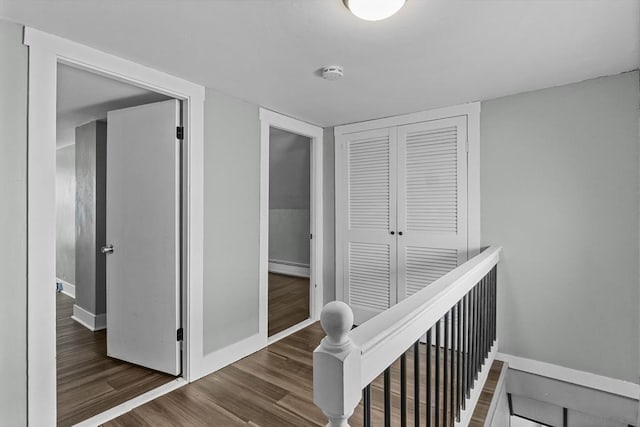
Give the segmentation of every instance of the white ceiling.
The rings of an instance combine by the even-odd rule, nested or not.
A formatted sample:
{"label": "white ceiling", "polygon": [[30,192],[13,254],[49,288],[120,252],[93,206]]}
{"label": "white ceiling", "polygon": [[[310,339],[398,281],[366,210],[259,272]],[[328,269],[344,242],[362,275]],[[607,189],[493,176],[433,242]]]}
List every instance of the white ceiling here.
{"label": "white ceiling", "polygon": [[76,127],[94,120],[106,119],[108,111],[164,100],[168,97],[153,92],[95,74],[60,64],[59,63],[57,77],[57,148],[75,143],[75,131]]}
{"label": "white ceiling", "polygon": [[[3,0],[0,4],[0,16],[116,54],[292,116],[323,126],[339,124],[501,96],[637,69],[640,61],[640,1],[632,0],[409,0],[397,14],[385,21],[367,22],[353,17],[344,7],[341,0],[110,0]],[[344,66],[345,78],[331,83],[320,78],[316,70],[331,63]]]}

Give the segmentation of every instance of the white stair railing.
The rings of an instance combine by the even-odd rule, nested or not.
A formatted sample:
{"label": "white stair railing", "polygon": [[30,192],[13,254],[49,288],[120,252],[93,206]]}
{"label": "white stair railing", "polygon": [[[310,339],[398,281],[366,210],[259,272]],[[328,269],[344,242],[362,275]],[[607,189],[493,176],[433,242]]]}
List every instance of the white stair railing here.
{"label": "white stair railing", "polygon": [[[417,293],[388,309],[353,330],[353,311],[344,303],[335,301],[326,305],[321,314],[321,324],[327,335],[313,353],[314,401],[327,417],[329,427],[349,427],[348,421],[362,398],[363,426],[370,426],[372,417],[371,383],[379,376],[383,374],[383,417],[385,426],[390,426],[393,420],[398,420],[400,425],[406,425],[408,415],[407,406],[413,404],[414,425],[439,426],[466,426],[469,422],[494,358],[497,347],[496,326],[496,314],[497,266],[501,251],[500,247],[490,247],[469,261],[448,273]],[[395,362],[399,360],[400,407],[392,407],[391,375],[399,375]],[[407,362],[413,366],[413,396],[407,396]],[[428,404],[420,406],[425,396]]]}

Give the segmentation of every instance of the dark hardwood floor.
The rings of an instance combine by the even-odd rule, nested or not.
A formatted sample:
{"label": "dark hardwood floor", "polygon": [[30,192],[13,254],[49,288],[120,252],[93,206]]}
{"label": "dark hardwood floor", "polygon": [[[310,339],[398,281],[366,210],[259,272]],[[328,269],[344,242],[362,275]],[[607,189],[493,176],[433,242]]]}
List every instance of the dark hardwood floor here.
{"label": "dark hardwood floor", "polygon": [[140,426],[301,426],[326,424],[323,414],[312,402],[312,352],[324,335],[318,322],[231,365],[157,399],[105,424],[109,427]]}
{"label": "dark hardwood floor", "polygon": [[268,336],[274,335],[309,318],[309,279],[272,273],[268,274]]}
{"label": "dark hardwood floor", "polygon": [[107,357],[106,352],[106,330],[92,332],[71,319],[75,300],[61,293],[57,293],[57,317],[56,321],[57,341],[57,425],[62,426],[70,426],[107,410],[174,379],[172,376]]}
{"label": "dark hardwood floor", "polygon": [[[104,425],[108,427],[153,426],[159,427],[171,426],[324,426],[328,421],[312,401],[312,353],[324,335],[318,322],[233,364],[144,405]],[[383,399],[382,378],[377,378],[372,385],[372,425],[383,425]],[[392,385],[393,425],[399,425],[400,390],[399,377],[399,362],[392,366]],[[349,420],[352,426],[362,425],[362,406],[360,405]],[[412,354],[407,354],[407,378],[413,378]],[[409,425],[413,425],[413,399],[408,400]],[[421,394],[421,410],[423,425],[426,404],[424,390]],[[421,351],[421,372],[425,372],[426,361],[423,345]],[[413,396],[412,380],[407,380],[408,395]]]}

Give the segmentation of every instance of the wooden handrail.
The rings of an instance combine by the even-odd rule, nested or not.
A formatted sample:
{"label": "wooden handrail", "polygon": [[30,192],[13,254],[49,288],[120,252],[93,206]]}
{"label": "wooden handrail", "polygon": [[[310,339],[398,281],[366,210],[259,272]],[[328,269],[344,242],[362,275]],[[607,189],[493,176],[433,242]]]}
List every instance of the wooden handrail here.
{"label": "wooden handrail", "polygon": [[347,427],[349,418],[360,399],[362,389],[380,375],[414,343],[430,329],[484,277],[498,264],[502,248],[490,247],[477,256],[438,279],[420,291],[374,317],[353,330],[353,314],[349,306],[341,302],[331,302],[322,310],[321,323],[327,335],[314,352],[314,401],[328,417],[330,427]]}

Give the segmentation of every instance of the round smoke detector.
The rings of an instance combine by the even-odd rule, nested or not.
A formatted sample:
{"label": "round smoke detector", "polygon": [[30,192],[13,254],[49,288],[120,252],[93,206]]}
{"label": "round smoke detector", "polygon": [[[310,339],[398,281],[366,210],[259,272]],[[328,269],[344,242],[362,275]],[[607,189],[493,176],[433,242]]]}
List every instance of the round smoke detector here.
{"label": "round smoke detector", "polygon": [[323,67],[322,72],[322,77],[327,80],[333,81],[343,77],[343,70],[342,66],[336,65],[329,65],[331,66],[327,66]]}

